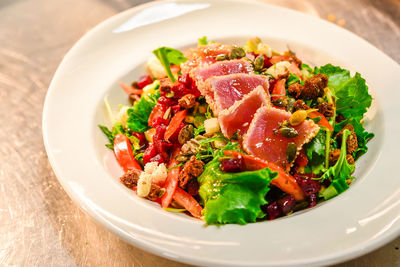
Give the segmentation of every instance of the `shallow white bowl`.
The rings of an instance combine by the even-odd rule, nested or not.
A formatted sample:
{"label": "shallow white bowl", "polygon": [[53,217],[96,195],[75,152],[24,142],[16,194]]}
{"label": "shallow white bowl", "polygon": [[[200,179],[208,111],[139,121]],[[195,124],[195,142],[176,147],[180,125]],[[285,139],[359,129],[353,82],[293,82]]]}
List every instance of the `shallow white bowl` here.
{"label": "shallow white bowl", "polygon": [[[56,72],[46,98],[43,114],[43,131],[45,146],[52,166],[61,184],[72,199],[100,224],[130,243],[159,255],[175,260],[198,265],[231,266],[305,266],[334,263],[355,257],[368,252],[397,237],[400,232],[400,182],[397,169],[400,147],[397,137],[399,133],[398,115],[400,110],[397,102],[400,97],[400,66],[373,46],[351,33],[322,20],[289,10],[252,1],[173,1],[153,2],[128,10],[109,19],[96,27],[82,38],[68,53]],[[334,63],[361,73],[368,82],[374,101],[366,122],[367,128],[377,135],[369,144],[370,151],[357,162],[357,181],[343,194],[315,208],[285,218],[246,225],[206,226],[200,221],[187,216],[166,212],[153,203],[138,197],[119,183],[118,176],[122,173],[111,152],[104,145],[106,139],[97,127],[98,123],[110,125],[103,104],[103,97],[108,96],[111,106],[117,109],[119,103],[127,103],[127,98],[117,84],[121,80],[128,82],[144,73],[144,63],[155,47],[166,46],[181,48],[196,44],[197,38],[205,35],[211,40],[242,44],[248,37],[259,36],[277,50],[283,51],[287,45],[308,63],[315,65]]]}

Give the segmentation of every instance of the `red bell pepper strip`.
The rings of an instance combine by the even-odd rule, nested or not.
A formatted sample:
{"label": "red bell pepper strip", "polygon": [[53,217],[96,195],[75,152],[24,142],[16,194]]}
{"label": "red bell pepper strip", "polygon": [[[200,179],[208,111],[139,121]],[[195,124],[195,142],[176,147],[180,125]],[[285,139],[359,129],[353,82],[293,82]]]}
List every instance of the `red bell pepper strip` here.
{"label": "red bell pepper strip", "polygon": [[286,94],[286,89],[285,87],[286,79],[281,79],[276,82],[272,91],[272,95],[271,99],[274,100],[278,99],[285,98]]}
{"label": "red bell pepper strip", "polygon": [[288,56],[273,56],[270,58],[270,62],[273,64],[275,64],[282,61],[287,61],[291,58]]}
{"label": "red bell pepper strip", "polygon": [[132,148],[130,141],[127,136],[126,136],[122,134],[116,134],[114,140],[114,153],[119,164],[122,168],[123,168],[124,172],[135,169],[137,170],[141,170],[141,167],[137,160],[134,159]]}
{"label": "red bell pepper strip", "polygon": [[318,125],[327,127],[330,131],[331,131],[335,130],[333,128],[328,121],[324,115],[316,111],[315,111],[308,113],[308,117],[313,118],[321,117],[321,120],[317,123]]}
{"label": "red bell pepper strip", "polygon": [[179,205],[183,206],[186,210],[190,212],[193,217],[200,218],[202,215],[202,210],[203,210],[200,204],[189,194],[180,188],[178,187],[175,192],[173,198]]}
{"label": "red bell pepper strip", "polygon": [[158,118],[163,117],[163,116],[165,112],[165,106],[159,103],[157,103],[153,109],[149,116],[148,123],[149,126],[152,126],[153,122]]}
{"label": "red bell pepper strip", "polygon": [[295,164],[300,167],[305,167],[308,163],[309,161],[305,153],[304,149],[301,149],[297,157],[296,156]]}
{"label": "red bell pepper strip", "polygon": [[167,141],[169,141],[169,139],[179,128],[182,121],[183,121],[187,114],[187,109],[180,111],[173,116],[167,128],[165,133],[164,138]]}
{"label": "red bell pepper strip", "polygon": [[304,196],[303,192],[293,176],[287,173],[280,167],[271,162],[267,162],[259,158],[241,153],[237,151],[224,151],[224,156],[232,156],[235,158],[242,157],[245,165],[245,169],[250,171],[262,169],[267,167],[274,171],[278,172],[277,178],[273,179],[270,183],[279,188],[283,191],[294,196],[297,201],[301,201],[304,200]]}
{"label": "red bell pepper strip", "polygon": [[[180,167],[177,167],[172,169],[168,172],[167,177],[165,183],[163,187],[165,190],[165,192],[161,198],[161,205],[163,208],[167,208],[170,204],[175,193],[178,183],[178,178],[180,171]],[[178,154],[179,154],[180,150],[180,148],[175,148],[172,154],[171,160],[170,161],[168,165],[168,169],[174,167],[179,164],[175,159]]]}
{"label": "red bell pepper strip", "polygon": [[136,95],[140,95],[144,92],[143,91],[142,89],[135,88],[126,84],[122,82],[120,82],[120,85],[123,90],[129,95],[133,94]]}

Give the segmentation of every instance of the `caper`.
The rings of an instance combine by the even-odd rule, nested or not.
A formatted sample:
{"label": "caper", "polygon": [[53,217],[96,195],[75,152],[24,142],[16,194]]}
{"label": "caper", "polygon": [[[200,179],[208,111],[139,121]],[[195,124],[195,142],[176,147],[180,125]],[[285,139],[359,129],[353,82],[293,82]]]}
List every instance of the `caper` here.
{"label": "caper", "polygon": [[293,138],[297,136],[298,136],[298,132],[293,128],[289,127],[283,127],[279,129],[279,133],[283,136],[289,138]]}
{"label": "caper", "polygon": [[288,144],[286,151],[286,156],[289,163],[290,163],[295,159],[297,152],[297,147],[295,143],[292,142]]}
{"label": "caper", "polygon": [[289,123],[293,126],[299,125],[301,123],[307,118],[307,111],[305,110],[299,110],[295,112],[294,112],[289,119]]}
{"label": "caper", "polygon": [[192,125],[188,124],[189,125],[184,126],[180,131],[178,135],[178,142],[183,145],[184,144],[192,138],[193,136],[194,129]]}
{"label": "caper", "polygon": [[262,70],[264,66],[264,57],[263,55],[259,55],[254,61],[254,69],[258,71],[258,70]]}
{"label": "caper", "polygon": [[238,47],[234,47],[231,51],[229,55],[230,60],[231,59],[235,59],[244,57],[246,54],[244,50],[242,49],[244,48]]}
{"label": "caper", "polygon": [[216,58],[217,61],[221,61],[229,59],[229,55],[225,54],[219,54],[221,55],[217,55]]}
{"label": "caper", "polygon": [[285,107],[289,104],[288,103],[287,99],[283,98],[279,98],[279,99],[272,100],[272,104],[275,106],[280,107]]}
{"label": "caper", "polygon": [[288,106],[287,104],[286,109],[288,112],[292,112],[293,111],[294,103],[297,101],[293,98],[289,97],[288,100]]}

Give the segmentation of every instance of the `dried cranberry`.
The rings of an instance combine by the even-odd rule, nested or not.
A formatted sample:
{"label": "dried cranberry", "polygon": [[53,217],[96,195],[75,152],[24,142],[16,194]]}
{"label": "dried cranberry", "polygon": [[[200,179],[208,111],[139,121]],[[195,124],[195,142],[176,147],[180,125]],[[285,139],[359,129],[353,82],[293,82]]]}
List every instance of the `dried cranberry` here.
{"label": "dried cranberry", "polygon": [[276,218],[281,215],[281,212],[277,203],[277,201],[275,201],[273,202],[267,206],[266,212],[269,220],[272,220]]}
{"label": "dried cranberry", "polygon": [[189,91],[184,84],[180,82],[175,82],[171,89],[174,93],[174,97],[176,98],[180,98],[185,95],[189,93]]}
{"label": "dried cranberry", "polygon": [[311,208],[316,206],[317,196],[317,194],[313,194],[308,197],[309,207]]}
{"label": "dried cranberry", "polygon": [[157,117],[152,123],[153,128],[157,128],[159,126],[167,126],[169,123],[169,121],[165,119],[164,119],[161,117]]}
{"label": "dried cranberry", "polygon": [[267,68],[268,68],[272,66],[273,65],[270,61],[271,58],[265,57],[264,60],[264,66],[262,67]]}
{"label": "dried cranberry", "polygon": [[178,80],[187,88],[192,88],[193,80],[190,76],[189,73],[186,73],[184,74],[180,76],[179,76]]}
{"label": "dried cranberry", "polygon": [[199,195],[198,194],[199,187],[199,183],[198,183],[197,179],[190,179],[187,184],[187,191],[190,195],[195,196]]}
{"label": "dried cranberry", "polygon": [[158,103],[159,103],[168,107],[172,106],[177,104],[177,100],[172,98],[168,98],[164,96],[162,96],[158,99]]}
{"label": "dried cranberry", "polygon": [[156,156],[157,152],[155,147],[154,144],[151,144],[145,151],[143,155],[143,160],[144,164],[145,164],[151,161],[152,158]]}
{"label": "dried cranberry", "polygon": [[233,173],[240,172],[244,170],[244,162],[242,157],[238,157],[240,158],[232,159],[228,159],[222,160],[221,164],[221,168],[223,172],[229,173]]}
{"label": "dried cranberry", "polygon": [[277,203],[280,209],[281,213],[285,215],[292,211],[294,208],[296,204],[296,202],[294,196],[290,194],[289,194],[284,197],[278,200]]}
{"label": "dried cranberry", "polygon": [[142,75],[144,76],[140,76],[137,82],[137,86],[141,89],[150,84],[154,82],[153,81],[151,77],[149,76],[151,75]]}
{"label": "dried cranberry", "polygon": [[269,91],[271,95],[272,93],[272,92],[277,80],[275,79],[270,79],[269,82]]}

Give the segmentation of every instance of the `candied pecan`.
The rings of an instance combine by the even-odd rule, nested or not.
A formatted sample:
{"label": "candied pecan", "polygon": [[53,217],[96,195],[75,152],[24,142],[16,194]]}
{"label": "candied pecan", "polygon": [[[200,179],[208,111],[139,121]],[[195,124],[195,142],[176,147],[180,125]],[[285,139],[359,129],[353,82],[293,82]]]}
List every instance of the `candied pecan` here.
{"label": "candied pecan", "polygon": [[329,117],[333,117],[335,112],[334,113],[334,108],[333,104],[328,104],[330,103],[322,102],[324,103],[320,103],[318,107],[319,112],[324,115],[324,116],[328,118]]}
{"label": "candied pecan", "polygon": [[324,95],[324,88],[326,88],[328,82],[328,78],[326,75],[322,74],[317,74],[312,77],[306,80],[304,86],[304,88],[301,95],[303,98],[310,99],[315,99]]}
{"label": "candied pecan", "polygon": [[127,187],[131,189],[132,189],[136,186],[139,179],[140,173],[140,171],[136,170],[128,170],[125,174],[120,177],[120,181]]}
{"label": "candied pecan", "polygon": [[337,134],[336,138],[337,138],[339,143],[341,142],[343,134],[343,131],[346,129],[352,132],[351,133],[347,138],[346,143],[346,149],[348,154],[351,154],[357,150],[358,146],[358,142],[356,132],[355,134],[353,125],[349,124],[348,124],[343,127],[343,129]]}
{"label": "candied pecan", "polygon": [[288,93],[293,96],[297,99],[298,98],[302,95],[302,92],[304,88],[300,83],[293,83],[295,84],[291,84],[288,88]]}
{"label": "candied pecan", "polygon": [[329,157],[329,163],[331,166],[335,165],[340,156],[340,149],[335,149],[331,151],[330,150]]}
{"label": "candied pecan", "polygon": [[310,109],[310,107],[306,105],[304,101],[299,99],[300,100],[296,100],[293,106],[293,111],[302,110],[306,110]]}
{"label": "candied pecan", "polygon": [[188,182],[188,181],[201,175],[204,169],[204,163],[201,161],[197,160],[195,156],[192,156],[189,161],[187,161],[182,169],[179,174],[179,185],[181,188],[185,188]]}
{"label": "candied pecan", "polygon": [[357,149],[358,147],[358,143],[357,136],[355,132],[352,132],[348,137],[346,143],[346,145],[347,153],[350,154],[354,153]]}
{"label": "candied pecan", "polygon": [[161,95],[165,95],[167,93],[171,91],[173,84],[170,78],[163,78],[159,79],[160,84],[159,88]]}
{"label": "candied pecan", "polygon": [[348,163],[348,164],[353,165],[355,164],[354,157],[353,159],[352,155],[348,154],[346,155],[346,159]]}
{"label": "candied pecan", "polygon": [[194,106],[196,102],[195,99],[197,98],[192,94],[186,94],[178,100],[178,104],[183,108],[188,109]]}

